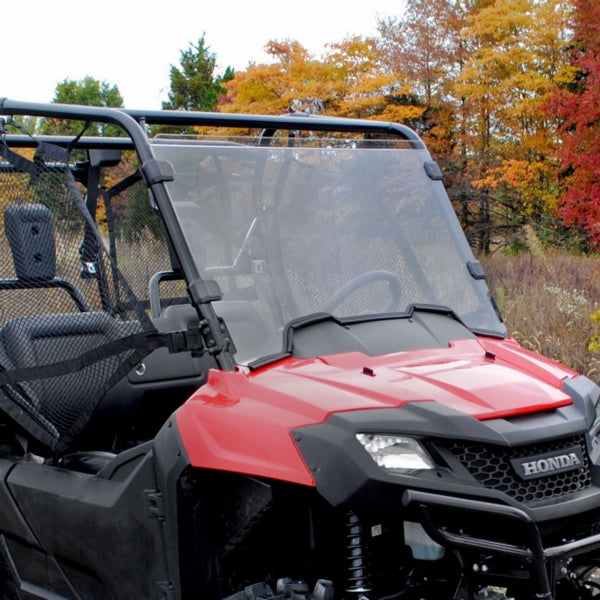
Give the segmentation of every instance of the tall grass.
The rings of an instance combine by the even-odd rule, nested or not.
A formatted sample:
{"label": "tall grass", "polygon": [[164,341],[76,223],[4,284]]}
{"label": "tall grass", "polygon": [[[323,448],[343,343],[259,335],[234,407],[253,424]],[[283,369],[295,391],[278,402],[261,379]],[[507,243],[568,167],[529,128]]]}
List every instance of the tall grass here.
{"label": "tall grass", "polygon": [[571,367],[600,383],[600,352],[590,351],[590,344],[600,333],[600,323],[590,318],[600,310],[600,256],[585,257],[572,255],[565,252],[544,250],[532,235],[528,242],[529,252],[516,255],[495,254],[481,259],[486,270],[489,287],[503,315],[509,334],[518,340],[526,348],[545,355]]}

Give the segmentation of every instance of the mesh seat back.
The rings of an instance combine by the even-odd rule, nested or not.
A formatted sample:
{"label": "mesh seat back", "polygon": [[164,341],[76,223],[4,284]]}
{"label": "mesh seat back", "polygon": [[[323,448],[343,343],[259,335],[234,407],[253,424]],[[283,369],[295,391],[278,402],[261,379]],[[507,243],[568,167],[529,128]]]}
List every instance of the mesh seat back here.
{"label": "mesh seat back", "polygon": [[4,398],[0,397],[0,406],[40,441],[53,448],[59,439],[63,445],[80,431],[88,421],[98,402],[98,390],[107,391],[120,377],[120,367],[124,359],[123,354],[131,350],[105,357],[77,370],[70,368],[62,372],[59,365],[75,361],[84,354],[100,349],[108,343],[141,332],[137,322],[118,322],[103,312],[81,312],[16,318],[7,322],[0,331],[0,339],[3,349],[3,355],[8,363],[4,368],[15,369],[37,368],[42,364],[51,375],[51,365],[58,365],[55,376],[44,374],[36,378],[6,385]]}
{"label": "mesh seat back", "polygon": [[148,279],[156,272],[170,269],[169,256],[160,228],[160,218],[151,207],[147,187],[133,164],[124,159],[120,164],[104,165],[98,179],[82,175],[74,154],[81,150],[61,147],[40,140],[32,156],[15,153],[0,136],[0,184],[6,236],[0,236],[0,420],[7,416],[31,439],[60,457],[73,449],[96,409],[110,391],[156,349],[171,345],[169,335],[159,335],[147,312]]}

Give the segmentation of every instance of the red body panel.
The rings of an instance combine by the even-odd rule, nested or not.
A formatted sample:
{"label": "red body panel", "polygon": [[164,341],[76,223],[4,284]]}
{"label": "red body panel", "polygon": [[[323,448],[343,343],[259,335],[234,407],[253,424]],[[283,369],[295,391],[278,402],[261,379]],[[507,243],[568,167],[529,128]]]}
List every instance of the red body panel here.
{"label": "red body panel", "polygon": [[250,372],[240,369],[235,372],[211,371],[206,385],[197,391],[176,413],[177,424],[192,466],[252,474],[308,485],[315,485],[310,471],[297,451],[290,434],[293,428],[324,422],[333,412],[401,407],[407,403],[433,400],[481,420],[511,416],[560,407],[572,403],[571,398],[561,390],[561,382],[577,373],[544,358],[524,350],[512,340],[479,339],[453,342],[448,348],[421,350],[376,357],[353,353],[322,357],[308,360],[288,358],[260,370]]}

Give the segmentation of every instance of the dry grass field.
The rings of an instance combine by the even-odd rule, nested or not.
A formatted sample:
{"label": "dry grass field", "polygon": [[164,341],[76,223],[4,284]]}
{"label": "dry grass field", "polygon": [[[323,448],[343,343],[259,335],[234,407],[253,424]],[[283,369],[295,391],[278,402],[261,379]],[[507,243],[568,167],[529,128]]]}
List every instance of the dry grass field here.
{"label": "dry grass field", "polygon": [[525,347],[559,361],[585,374],[600,383],[600,256],[583,257],[557,251],[547,251],[535,246],[531,252],[524,252],[517,255],[506,255],[499,253],[481,258],[486,270],[489,287],[501,310],[509,333]]}

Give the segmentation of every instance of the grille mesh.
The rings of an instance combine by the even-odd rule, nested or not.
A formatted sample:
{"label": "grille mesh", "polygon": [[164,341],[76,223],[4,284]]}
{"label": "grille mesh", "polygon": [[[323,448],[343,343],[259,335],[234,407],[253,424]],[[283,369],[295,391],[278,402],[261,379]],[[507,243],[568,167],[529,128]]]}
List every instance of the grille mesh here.
{"label": "grille mesh", "polygon": [[[591,477],[584,436],[574,436],[568,438],[517,448],[507,448],[460,441],[450,443],[447,447],[475,479],[484,487],[502,492],[524,504],[535,504],[579,491],[591,485]],[[509,460],[564,450],[579,446],[585,459],[582,468],[571,471],[551,474],[528,480],[522,480],[515,472]]]}

